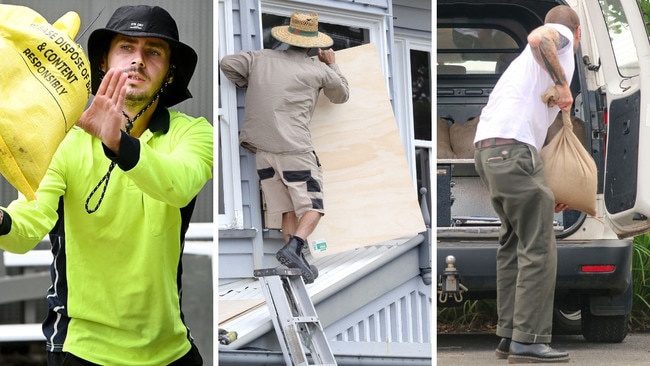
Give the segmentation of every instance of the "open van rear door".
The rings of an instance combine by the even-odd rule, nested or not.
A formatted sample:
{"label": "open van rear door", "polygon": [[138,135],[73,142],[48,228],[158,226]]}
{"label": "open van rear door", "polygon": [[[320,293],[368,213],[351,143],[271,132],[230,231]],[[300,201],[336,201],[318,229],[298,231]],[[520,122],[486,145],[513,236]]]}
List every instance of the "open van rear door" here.
{"label": "open van rear door", "polygon": [[[603,199],[606,215],[613,230],[620,237],[628,237],[650,231],[650,47],[641,9],[635,0],[571,0],[574,6],[586,11],[586,18],[581,19],[583,26],[583,52],[590,56],[592,64],[600,64],[599,72],[604,79],[599,84],[604,86],[607,101],[605,170],[603,186]],[[586,51],[584,45],[597,45],[597,50]]]}

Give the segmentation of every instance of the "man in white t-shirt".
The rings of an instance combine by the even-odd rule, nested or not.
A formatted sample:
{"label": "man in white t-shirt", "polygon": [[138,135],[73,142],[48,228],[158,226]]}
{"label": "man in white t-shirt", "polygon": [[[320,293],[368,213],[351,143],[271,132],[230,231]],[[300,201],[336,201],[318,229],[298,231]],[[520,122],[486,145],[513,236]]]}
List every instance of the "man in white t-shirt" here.
{"label": "man in white t-shirt", "polygon": [[[569,6],[556,6],[547,13],[544,24],[529,34],[527,47],[511,64],[498,81],[481,114],[474,141],[476,147],[475,156],[476,169],[489,190],[492,204],[502,223],[497,256],[497,296],[498,322],[496,333],[501,339],[496,351],[497,358],[508,358],[509,363],[550,362],[568,362],[569,353],[551,348],[552,316],[557,264],[556,242],[553,226],[553,214],[568,208],[563,204],[555,204],[554,196],[546,182],[540,155],[547,131],[560,109],[568,111],[574,103],[569,84],[574,72],[574,56],[580,41],[580,24],[578,15]],[[549,108],[541,99],[542,94],[549,86],[555,86],[559,96],[556,106]]]}

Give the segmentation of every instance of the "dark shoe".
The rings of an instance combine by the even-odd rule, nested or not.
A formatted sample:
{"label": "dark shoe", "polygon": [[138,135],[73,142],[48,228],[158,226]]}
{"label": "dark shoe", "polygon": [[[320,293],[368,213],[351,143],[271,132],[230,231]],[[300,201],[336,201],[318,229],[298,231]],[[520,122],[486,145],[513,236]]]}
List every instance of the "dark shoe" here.
{"label": "dark shoe", "polygon": [[508,363],[539,363],[562,362],[569,362],[569,357],[568,352],[554,350],[547,344],[525,344],[514,341],[512,341],[510,345],[508,360]]}
{"label": "dark shoe", "polygon": [[319,274],[319,272],[316,266],[312,264],[309,264],[310,268],[313,274],[313,278],[315,279],[318,278]]}
{"label": "dark shoe", "polygon": [[511,339],[509,338],[501,338],[501,339],[496,349],[495,353],[497,358],[500,359],[506,359],[508,358],[511,341]]}
{"label": "dark shoe", "polygon": [[318,274],[315,266],[311,266],[306,260],[302,252],[304,245],[304,241],[296,237],[292,237],[290,241],[276,253],[276,257],[279,262],[289,268],[297,268],[301,270],[303,278],[306,284],[313,283]]}

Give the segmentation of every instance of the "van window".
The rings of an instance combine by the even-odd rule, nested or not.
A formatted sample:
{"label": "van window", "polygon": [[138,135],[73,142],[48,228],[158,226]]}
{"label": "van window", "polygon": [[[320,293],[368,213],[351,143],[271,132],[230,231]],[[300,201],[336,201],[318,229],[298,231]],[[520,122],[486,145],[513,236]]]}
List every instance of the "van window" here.
{"label": "van window", "polygon": [[629,24],[621,5],[621,0],[599,0],[603,15],[608,28],[609,35],[615,58],[620,75],[626,77],[631,77],[639,74],[639,61],[636,48],[633,41],[632,34]]}
{"label": "van window", "polygon": [[437,75],[485,74],[492,75],[501,74],[515,57],[521,52],[521,48],[513,38],[505,32],[498,29],[486,28],[437,28]]}

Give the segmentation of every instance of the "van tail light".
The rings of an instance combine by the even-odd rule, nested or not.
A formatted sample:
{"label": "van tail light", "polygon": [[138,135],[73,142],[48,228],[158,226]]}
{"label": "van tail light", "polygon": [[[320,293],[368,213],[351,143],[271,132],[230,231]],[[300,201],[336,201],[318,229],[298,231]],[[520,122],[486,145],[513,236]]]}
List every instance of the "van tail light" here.
{"label": "van tail light", "polygon": [[611,273],[615,271],[616,267],[615,265],[585,265],[581,266],[581,272],[586,273]]}

